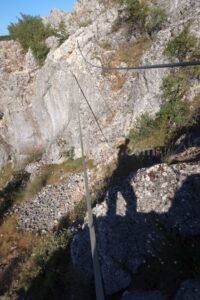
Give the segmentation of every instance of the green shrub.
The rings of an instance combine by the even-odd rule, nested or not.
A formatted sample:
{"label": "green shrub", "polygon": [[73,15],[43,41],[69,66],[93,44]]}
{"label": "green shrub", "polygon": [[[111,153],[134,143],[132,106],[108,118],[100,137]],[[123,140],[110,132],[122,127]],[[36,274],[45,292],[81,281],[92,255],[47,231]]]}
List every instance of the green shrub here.
{"label": "green shrub", "polygon": [[135,128],[131,130],[129,138],[130,138],[136,142],[136,141],[140,140],[140,136],[142,136],[143,137],[148,135],[151,131],[155,124],[154,124],[155,122],[151,116],[147,113],[143,113],[136,121],[136,125]]}
{"label": "green shrub", "polygon": [[21,13],[21,18],[18,18],[18,22],[16,23],[11,23],[8,27],[9,32],[12,39],[19,41],[19,42],[23,48],[23,49],[27,51],[30,48],[39,64],[41,64],[45,59],[48,53],[49,49],[46,44],[45,41],[47,37],[52,36],[52,35],[57,36],[57,34],[55,30],[50,27],[50,25],[45,26],[43,23],[41,18],[37,16],[33,16],[22,14]]}
{"label": "green shrub", "polygon": [[126,1],[128,15],[130,19],[131,23],[136,23],[139,28],[143,28],[144,25],[146,21],[146,19],[149,13],[149,8],[144,1],[140,2],[139,0],[126,0],[125,3]]}
{"label": "green shrub", "polygon": [[[172,60],[176,59],[177,57],[180,61],[183,60],[187,60],[185,59],[191,60],[200,59],[200,52],[199,48],[200,44],[200,39],[190,33],[190,24],[187,24],[183,29],[181,33],[176,36],[171,40],[169,42],[164,52],[165,55]],[[179,80],[181,73],[185,78],[185,80],[182,80],[182,88],[185,87],[186,89],[186,80],[188,85],[190,80],[194,79],[198,79],[200,75],[200,66],[195,66],[187,69],[187,73],[183,71],[178,73],[179,75]],[[179,82],[180,84],[180,79]]]}
{"label": "green shrub", "polygon": [[181,33],[176,36],[170,41],[169,42],[164,52],[165,55],[172,59],[174,58],[178,58],[179,60],[183,60],[187,58],[189,55],[189,57],[200,56],[200,53],[198,49],[199,43],[198,39],[194,35],[190,33],[190,24],[189,24],[184,27],[184,28]]}
{"label": "green shrub", "polygon": [[173,98],[170,100],[165,101],[161,107],[160,111],[157,115],[157,121],[161,121],[161,125],[165,127],[166,131],[166,135],[170,135],[171,131],[179,129],[181,126],[185,126],[187,122],[188,118],[189,111],[189,106],[187,102],[181,100],[179,93],[178,95],[177,93],[177,98]]}
{"label": "green shrub", "polygon": [[[72,276],[72,272],[70,258],[70,241],[71,239],[70,234],[67,230],[63,230],[59,235],[50,236],[40,243],[33,252],[29,261],[25,269],[19,274],[18,287],[34,296],[34,299],[55,299],[58,294],[59,288],[67,294],[69,289],[69,283]],[[40,287],[38,290],[38,285]]]}
{"label": "green shrub", "polygon": [[137,148],[150,148],[167,145],[173,138],[182,128],[189,127],[195,124],[196,121],[194,109],[188,101],[184,100],[188,87],[192,78],[193,73],[187,72],[187,74],[185,70],[181,70],[177,71],[174,71],[163,80],[162,89],[162,104],[160,110],[156,115],[155,118],[151,118],[147,113],[143,114],[136,122],[136,127],[130,131],[129,138],[131,142],[131,146]]}
{"label": "green shrub", "polygon": [[[164,52],[165,55],[172,60],[176,59],[177,57],[180,61],[183,60],[187,60],[185,59],[191,60],[200,59],[200,52],[199,48],[200,44],[200,39],[190,33],[190,24],[189,24],[184,27],[184,28],[180,34],[175,37],[170,41],[169,42]],[[179,77],[181,74],[183,75],[189,80],[187,81],[194,79],[199,78],[200,74],[200,66],[195,66],[187,69],[187,75],[186,72],[179,72]],[[185,83],[183,80],[183,85],[185,85]]]}
{"label": "green shrub", "polygon": [[42,64],[46,57],[49,51],[49,49],[45,43],[46,42],[39,42],[34,44],[30,47],[36,60],[39,64]]}
{"label": "green shrub", "polygon": [[85,19],[84,21],[79,22],[79,26],[82,27],[88,27],[92,22],[92,20],[88,18],[89,19]]}
{"label": "green shrub", "polygon": [[154,5],[150,6],[146,3],[148,2],[144,0],[114,0],[115,3],[124,4],[126,7],[127,20],[131,27],[135,30],[139,30],[141,34],[145,33],[149,34],[151,36],[162,28],[162,25],[166,18],[166,15],[164,10]]}
{"label": "green shrub", "polygon": [[8,164],[4,166],[0,172],[0,190],[4,189],[5,187],[12,178],[13,176],[13,167],[11,163],[8,163]]}
{"label": "green shrub", "polygon": [[153,8],[149,8],[149,12],[147,17],[145,21],[145,28],[147,32],[151,37],[153,33],[157,32],[162,29],[162,25],[166,19],[166,15],[164,10],[158,7],[151,7]]}
{"label": "green shrub", "polygon": [[[197,123],[197,114],[195,110],[195,105],[185,100],[187,92],[192,80],[200,78],[200,66],[194,66],[196,67],[184,68],[174,71],[174,70],[163,80],[162,89],[162,104],[160,110],[156,115],[154,119],[151,119],[149,115],[143,114],[137,121],[136,127],[130,131],[129,138],[133,147],[148,148],[167,145],[175,137],[177,133],[187,127],[189,128]],[[169,58],[177,58],[181,60],[188,58],[193,59],[200,59],[199,43],[200,45],[200,40],[190,33],[190,25],[186,25],[180,34],[168,43],[167,47],[164,52]]]}
{"label": "green shrub", "polygon": [[112,45],[108,40],[104,40],[100,42],[99,41],[99,46],[105,50],[110,51],[108,50],[112,50]]}
{"label": "green shrub", "polygon": [[70,160],[74,160],[75,152],[75,151],[74,147],[72,147],[66,151],[63,152],[62,155],[63,156],[67,159]]}
{"label": "green shrub", "polygon": [[36,253],[33,253],[32,255],[34,263],[34,265],[40,269],[44,269],[47,263],[55,252],[56,251],[64,249],[67,247],[70,239],[70,235],[68,231],[67,230],[63,230],[59,235],[50,236],[49,239],[48,239],[37,248]]}
{"label": "green shrub", "polygon": [[172,73],[163,79],[162,90],[162,95],[163,101],[167,100],[168,101],[174,101],[178,99],[179,100],[182,98],[187,89],[188,78],[186,72],[182,70],[181,72],[181,70],[177,72],[172,72]]}
{"label": "green shrub", "polygon": [[69,34],[68,32],[65,24],[64,21],[61,21],[58,28],[56,35],[59,39],[60,44],[64,43],[63,42],[69,38]]}

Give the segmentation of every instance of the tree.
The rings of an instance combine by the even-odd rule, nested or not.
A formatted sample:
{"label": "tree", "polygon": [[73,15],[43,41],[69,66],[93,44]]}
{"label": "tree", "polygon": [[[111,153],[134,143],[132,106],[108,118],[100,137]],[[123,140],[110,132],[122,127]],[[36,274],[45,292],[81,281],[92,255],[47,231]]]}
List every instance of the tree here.
{"label": "tree", "polygon": [[9,32],[12,39],[17,40],[26,52],[30,47],[32,51],[34,56],[40,65],[43,61],[44,61],[49,51],[49,49],[46,44],[45,42],[46,38],[53,35],[56,36],[57,34],[55,30],[49,25],[45,26],[42,21],[42,19],[38,16],[33,16],[29,15],[21,14],[21,16],[16,23],[11,23],[8,27]]}

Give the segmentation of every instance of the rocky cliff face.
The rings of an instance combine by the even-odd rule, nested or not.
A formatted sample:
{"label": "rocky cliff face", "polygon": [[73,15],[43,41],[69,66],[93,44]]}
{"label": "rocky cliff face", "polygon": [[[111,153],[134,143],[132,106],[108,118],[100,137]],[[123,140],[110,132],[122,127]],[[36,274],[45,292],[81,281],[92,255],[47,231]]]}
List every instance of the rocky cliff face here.
{"label": "rocky cliff face", "polygon": [[34,93],[34,85],[37,67],[32,56],[30,56],[30,52],[25,56],[19,44],[12,41],[7,42],[1,42],[0,47],[0,58],[1,62],[0,77],[1,101],[0,99],[1,107],[1,111],[3,115],[0,126],[1,136],[1,151],[2,153],[0,161],[1,168],[14,154],[17,159],[20,154],[26,154],[28,149],[33,141],[33,136],[34,122],[31,110],[32,103],[31,102],[31,98]]}
{"label": "rocky cliff face", "polygon": [[[80,104],[81,116],[87,156],[96,160],[108,159],[114,152],[114,147],[118,139],[124,137],[133,125],[135,120],[138,115],[147,111],[153,114],[159,109],[161,100],[159,96],[163,77],[167,75],[167,70],[152,70],[140,72],[120,73],[111,74],[107,77],[101,70],[88,67],[84,61],[77,47],[78,41],[84,54],[92,63],[99,64],[107,62],[120,44],[126,43],[128,38],[134,41],[136,36],[127,36],[126,28],[122,28],[117,32],[113,32],[113,25],[119,13],[119,7],[113,6],[110,2],[93,0],[89,1],[82,0],[77,2],[73,12],[69,14],[53,10],[51,16],[43,20],[51,23],[56,27],[60,21],[64,21],[70,35],[69,39],[60,46],[51,50],[43,66],[38,68],[30,52],[25,55],[18,44],[14,42],[0,42],[0,59],[1,63],[0,76],[1,93],[0,97],[1,109],[4,115],[0,123],[1,149],[0,168],[10,160],[21,160],[35,153],[44,153],[43,158],[47,161],[58,161],[64,150],[74,147],[76,156],[80,155],[77,111]],[[164,6],[169,17],[164,27],[158,34],[148,50],[141,52],[138,63],[152,63],[167,62],[162,53],[171,35],[172,30],[179,28],[190,19],[194,21],[192,27],[194,34],[199,35],[199,20],[200,8],[198,2],[193,0],[175,1],[165,1],[159,0],[159,5]],[[71,70],[76,75],[97,117],[105,135],[109,142],[109,147],[102,136],[88,106],[82,96],[72,75]],[[197,88],[197,82],[191,89]],[[120,66],[120,60],[115,64]],[[120,79],[123,84],[118,84]]]}
{"label": "rocky cliff face", "polygon": [[[190,147],[184,152],[188,134],[180,136],[175,145],[176,151],[168,160],[168,164],[162,162],[161,153],[153,150],[127,154],[127,143],[117,146],[135,124],[137,117],[145,112],[154,114],[160,109],[163,78],[171,72],[167,69],[123,72],[110,72],[90,67],[84,60],[78,47],[79,43],[83,55],[91,62],[97,65],[126,66],[130,64],[152,64],[168,62],[163,52],[173,34],[178,32],[191,20],[191,31],[200,38],[200,4],[193,0],[158,0],[158,5],[166,10],[167,18],[161,30],[155,35],[150,43],[141,39],[138,32],[130,32],[125,24],[116,29],[118,16],[123,20],[123,9],[110,1],[90,0],[79,0],[71,14],[53,10],[50,16],[43,19],[45,24],[49,23],[57,29],[61,21],[65,24],[70,37],[59,47],[56,37],[49,37],[47,43],[51,49],[43,66],[38,67],[30,50],[26,54],[15,41],[0,42],[0,170],[9,162],[26,162],[23,172],[17,171],[3,183],[0,198],[0,211],[3,223],[16,215],[16,228],[22,234],[23,244],[26,232],[49,234],[58,230],[66,223],[72,239],[66,253],[70,252],[75,272],[73,279],[77,276],[78,286],[94,282],[88,228],[88,221],[84,205],[84,182],[79,165],[71,169],[66,165],[74,160],[55,165],[49,163],[62,161],[65,152],[73,147],[77,158],[81,156],[79,136],[78,109],[80,110],[86,153],[88,157],[102,164],[93,164],[88,172],[91,194],[94,204],[93,213],[97,236],[99,258],[104,287],[106,296],[116,294],[116,299],[176,299],[200,299],[199,280],[194,280],[200,274],[199,253],[200,240],[199,207],[200,168],[199,159],[199,131],[191,137]],[[14,252],[5,264],[0,261],[0,274],[7,274],[12,267],[13,257],[21,255],[14,238],[8,252]],[[195,78],[188,87],[187,94],[188,102],[200,93],[199,79]],[[103,131],[103,136],[72,74],[75,74],[94,112]],[[122,47],[128,47],[130,56],[134,55],[134,62],[120,57]],[[30,288],[30,295],[21,289],[16,299],[36,299]],[[48,283],[42,283],[42,277],[49,279],[48,272],[37,278],[46,292]],[[65,297],[56,273],[56,290]],[[70,299],[83,299],[74,297],[74,287],[69,286]],[[110,170],[105,167],[110,161],[115,162],[115,171],[109,164]],[[55,268],[42,265],[55,274]],[[37,156],[43,158],[37,163]],[[2,239],[8,234],[3,232]],[[112,160],[118,151],[118,157]],[[17,179],[20,183],[17,191]],[[87,288],[86,297],[90,297]],[[25,270],[28,265],[25,260]]]}

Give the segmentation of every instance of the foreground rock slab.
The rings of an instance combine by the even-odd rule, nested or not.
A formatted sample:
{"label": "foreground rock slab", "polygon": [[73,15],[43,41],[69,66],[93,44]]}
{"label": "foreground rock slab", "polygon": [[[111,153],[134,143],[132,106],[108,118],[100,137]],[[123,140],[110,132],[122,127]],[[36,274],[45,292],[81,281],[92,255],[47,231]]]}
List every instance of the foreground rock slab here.
{"label": "foreground rock slab", "polygon": [[[199,200],[200,186],[200,162],[196,163],[182,163],[173,165],[159,164],[149,168],[140,169],[135,173],[131,174],[126,180],[116,185],[111,186],[108,190],[104,201],[93,209],[95,220],[97,236],[99,257],[106,294],[113,294],[129,286],[132,280],[132,276],[137,272],[138,268],[146,263],[148,259],[158,258],[160,264],[163,264],[160,254],[160,248],[168,246],[168,235],[174,238],[177,234],[182,237],[192,237],[200,234],[200,204]],[[71,249],[73,262],[75,267],[80,273],[84,274],[84,277],[91,281],[93,276],[88,229],[87,217],[82,229],[74,238]]]}
{"label": "foreground rock slab", "polygon": [[188,280],[184,282],[183,282],[181,286],[176,295],[175,300],[199,300],[200,298],[200,280]]}
{"label": "foreground rock slab", "polygon": [[159,291],[150,291],[145,292],[132,292],[134,293],[129,292],[125,292],[122,297],[121,300],[162,300],[164,299]]}

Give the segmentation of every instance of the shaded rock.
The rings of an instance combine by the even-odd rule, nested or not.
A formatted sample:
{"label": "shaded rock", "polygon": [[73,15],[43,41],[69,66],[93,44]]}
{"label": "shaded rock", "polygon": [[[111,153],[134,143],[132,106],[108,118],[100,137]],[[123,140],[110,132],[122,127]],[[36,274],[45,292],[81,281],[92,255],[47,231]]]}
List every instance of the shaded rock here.
{"label": "shaded rock", "polygon": [[165,300],[159,291],[151,291],[143,292],[139,292],[135,291],[137,292],[125,292],[122,297],[121,300]]}
{"label": "shaded rock", "polygon": [[[181,236],[197,234],[200,234],[200,207],[198,199],[200,184],[200,164],[187,164],[183,163],[178,165],[169,166],[165,164],[161,164],[148,168],[140,169],[135,174],[131,174],[128,178],[119,185],[114,185],[108,189],[104,202],[96,206],[93,210],[95,221],[98,245],[98,250],[102,273],[106,294],[112,294],[127,287],[131,281],[132,276],[138,269],[141,265],[145,264],[147,259],[159,257],[160,250],[162,245],[166,244],[166,232],[175,234],[178,232]],[[87,218],[82,229],[74,238],[71,249],[73,262],[76,269],[83,274],[87,274],[89,280],[93,276],[91,260]]]}
{"label": "shaded rock", "polygon": [[182,283],[180,288],[177,293],[174,299],[175,300],[199,300],[200,298],[200,282],[199,280],[195,280],[191,279],[192,280],[188,280]]}

